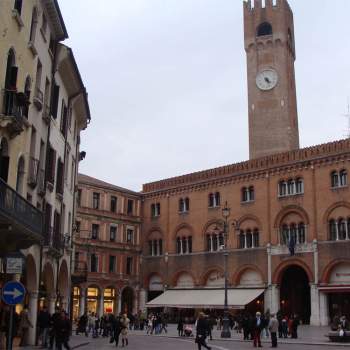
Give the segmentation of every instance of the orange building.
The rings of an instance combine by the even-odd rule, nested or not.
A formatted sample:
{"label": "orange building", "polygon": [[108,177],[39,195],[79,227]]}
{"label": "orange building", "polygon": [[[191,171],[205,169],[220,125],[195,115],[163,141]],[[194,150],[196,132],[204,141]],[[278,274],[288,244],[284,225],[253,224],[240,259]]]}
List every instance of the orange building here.
{"label": "orange building", "polygon": [[78,209],[74,242],[75,248],[73,262],[72,280],[73,284],[72,293],[73,313],[74,319],[88,311],[101,315],[106,312],[134,312],[138,311],[141,243],[140,239],[141,209],[141,198],[140,194],[104,182],[85,175],[79,174],[78,203]]}

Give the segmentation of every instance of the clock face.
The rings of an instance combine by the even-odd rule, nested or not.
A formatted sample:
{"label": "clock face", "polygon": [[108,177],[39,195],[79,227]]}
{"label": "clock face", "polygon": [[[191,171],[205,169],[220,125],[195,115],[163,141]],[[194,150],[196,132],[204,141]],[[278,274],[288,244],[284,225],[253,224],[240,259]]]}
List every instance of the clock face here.
{"label": "clock face", "polygon": [[257,77],[256,78],[256,83],[258,88],[265,91],[273,89],[276,85],[278,81],[278,76],[277,72],[273,69],[265,69],[258,73]]}

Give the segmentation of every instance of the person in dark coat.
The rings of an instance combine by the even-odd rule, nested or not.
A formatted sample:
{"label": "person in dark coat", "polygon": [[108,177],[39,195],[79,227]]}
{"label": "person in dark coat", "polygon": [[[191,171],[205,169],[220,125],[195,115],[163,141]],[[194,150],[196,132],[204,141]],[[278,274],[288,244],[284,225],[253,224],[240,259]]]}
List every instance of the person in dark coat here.
{"label": "person in dark coat", "polygon": [[119,338],[122,330],[123,328],[123,324],[122,326],[121,320],[119,316],[117,316],[114,322],[114,327],[113,331],[114,335],[114,340],[116,344],[117,347],[119,343]]}
{"label": "person in dark coat", "polygon": [[[59,308],[56,308],[55,312],[52,316],[51,318],[49,336],[50,334],[49,343],[49,348],[52,349],[53,349],[53,345],[56,338],[56,330],[58,326],[57,323],[60,320],[61,316],[60,316],[61,314],[59,310]],[[57,339],[56,342],[57,344]]]}
{"label": "person in dark coat", "polygon": [[65,311],[61,311],[60,317],[57,321],[55,325],[55,329],[56,347],[57,350],[62,350],[62,345],[66,348],[64,349],[70,350],[70,347],[68,343],[70,335],[71,329],[71,323]]}
{"label": "person in dark coat", "polygon": [[248,315],[244,315],[242,320],[242,324],[244,340],[249,340],[250,326],[250,322],[249,317]]}
{"label": "person in dark coat", "polygon": [[253,339],[253,343],[254,347],[262,347],[261,342],[261,332],[265,327],[265,322],[259,311],[258,313],[257,311],[256,316],[253,320],[252,325]]}
{"label": "person in dark coat", "polygon": [[177,325],[178,335],[179,336],[183,336],[184,324],[182,318],[180,317]]}
{"label": "person in dark coat", "polygon": [[41,339],[41,346],[45,348],[47,347],[48,343],[48,338],[50,323],[50,319],[51,317],[48,311],[46,306],[42,306],[44,307],[39,311],[37,322],[37,326],[39,329],[39,336]]}
{"label": "person in dark coat", "polygon": [[209,325],[208,321],[205,316],[205,314],[201,312],[197,321],[196,328],[196,336],[195,340],[198,346],[198,350],[202,350],[201,349],[202,346],[210,350],[211,348],[206,343],[206,338],[209,332]]}
{"label": "person in dark coat", "polygon": [[297,339],[298,337],[297,330],[300,322],[298,317],[299,316],[295,315],[292,321],[291,328],[291,338]]}
{"label": "person in dark coat", "polygon": [[86,313],[85,313],[79,318],[78,325],[78,326],[76,330],[76,335],[78,335],[80,333],[84,333],[86,337],[87,335],[88,337],[87,329],[88,321],[88,317]]}

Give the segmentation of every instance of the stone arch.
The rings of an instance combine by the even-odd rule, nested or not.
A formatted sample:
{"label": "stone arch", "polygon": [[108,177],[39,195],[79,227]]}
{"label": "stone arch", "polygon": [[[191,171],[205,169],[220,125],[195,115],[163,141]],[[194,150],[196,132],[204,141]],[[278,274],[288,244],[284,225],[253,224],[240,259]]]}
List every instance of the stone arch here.
{"label": "stone arch", "polygon": [[306,224],[308,225],[309,223],[309,218],[307,213],[304,208],[301,207],[296,205],[289,205],[281,210],[277,215],[274,222],[274,228],[279,228],[284,218],[288,215],[293,213],[301,217],[302,221]]}
{"label": "stone arch", "polygon": [[35,259],[30,253],[26,258],[26,265],[25,263],[26,275],[25,277],[26,281],[26,288],[29,293],[32,292],[36,292],[38,289],[38,277],[37,268],[36,264]]}
{"label": "stone arch", "polygon": [[149,284],[152,278],[152,277],[157,276],[160,278],[164,286],[164,277],[158,272],[152,272],[148,274],[144,279],[144,288],[148,289],[149,288]]}
{"label": "stone arch", "polygon": [[47,296],[54,293],[55,289],[55,276],[53,267],[51,263],[50,262],[46,262],[46,263],[44,266],[42,273],[42,282],[45,288],[45,289]]}
{"label": "stone arch", "polygon": [[344,207],[350,210],[350,204],[349,202],[341,201],[336,203],[335,203],[328,208],[325,212],[323,216],[323,222],[326,226],[327,224],[329,219],[333,211],[337,209],[338,208]]}
{"label": "stone arch", "polygon": [[204,226],[202,232],[202,237],[205,237],[208,232],[208,230],[212,225],[216,225],[222,227],[223,229],[224,221],[221,219],[211,219],[213,220],[209,220]]}
{"label": "stone arch", "polygon": [[257,31],[256,35],[257,37],[269,35],[272,35],[273,31],[272,26],[269,22],[263,22],[257,27]]}
{"label": "stone arch", "polygon": [[186,223],[182,223],[178,225],[174,230],[173,234],[174,240],[182,229],[183,230],[189,230],[187,231],[191,234],[189,235],[193,235],[193,227],[190,225]]}
{"label": "stone arch", "polygon": [[239,285],[242,277],[244,273],[250,270],[257,272],[260,276],[262,281],[264,281],[264,275],[260,268],[258,266],[251,264],[246,264],[237,269],[237,270],[234,274],[233,278],[233,282],[234,286],[235,286]]}
{"label": "stone arch", "polygon": [[147,233],[146,238],[147,236],[147,240],[153,238],[152,235],[153,234],[156,232],[160,234],[163,238],[164,235],[162,230],[159,226],[155,226],[151,228],[150,228]]}
{"label": "stone arch", "polygon": [[262,225],[260,220],[257,216],[250,214],[249,214],[242,216],[238,221],[238,227],[244,229],[244,226],[243,226],[245,222],[250,222],[248,221],[254,222],[256,223],[255,227],[249,227],[252,229],[257,228],[260,230],[262,229]]}
{"label": "stone arch", "polygon": [[300,259],[296,258],[292,259],[288,259],[288,260],[283,262],[278,265],[273,274],[272,280],[274,284],[280,284],[281,282],[282,276],[284,271],[288,268],[294,265],[299,267],[303,269],[308,277],[310,283],[314,280],[313,273],[305,262]]}
{"label": "stone arch", "polygon": [[224,276],[224,270],[219,266],[213,266],[205,271],[200,278],[200,285],[203,286],[207,286],[208,279],[212,274],[216,272],[222,276]]}
{"label": "stone arch", "polygon": [[181,275],[188,274],[192,279],[194,287],[195,286],[198,284],[196,279],[194,275],[191,271],[185,270],[182,269],[182,270],[177,271],[174,275],[172,279],[172,285],[173,287],[177,287],[177,284],[179,279]]}
{"label": "stone arch", "polygon": [[323,270],[321,280],[320,282],[324,284],[328,284],[333,269],[337,266],[343,264],[349,264],[350,266],[350,259],[339,258],[339,259],[332,260],[331,262],[327,264],[325,268]]}

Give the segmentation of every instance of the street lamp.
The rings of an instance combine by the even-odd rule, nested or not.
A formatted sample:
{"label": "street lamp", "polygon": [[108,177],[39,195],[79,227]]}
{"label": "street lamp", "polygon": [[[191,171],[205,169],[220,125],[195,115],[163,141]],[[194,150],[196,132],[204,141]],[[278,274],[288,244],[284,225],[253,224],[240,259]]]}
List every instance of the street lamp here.
{"label": "street lamp", "polygon": [[223,248],[224,254],[224,289],[225,293],[224,302],[224,310],[223,325],[223,329],[221,333],[221,338],[231,338],[230,326],[229,322],[228,311],[228,281],[227,274],[228,276],[227,268],[228,252],[227,248],[228,232],[228,227],[227,222],[230,215],[230,209],[228,205],[226,200],[224,208],[222,208],[222,215],[225,221],[224,222],[224,250]]}

